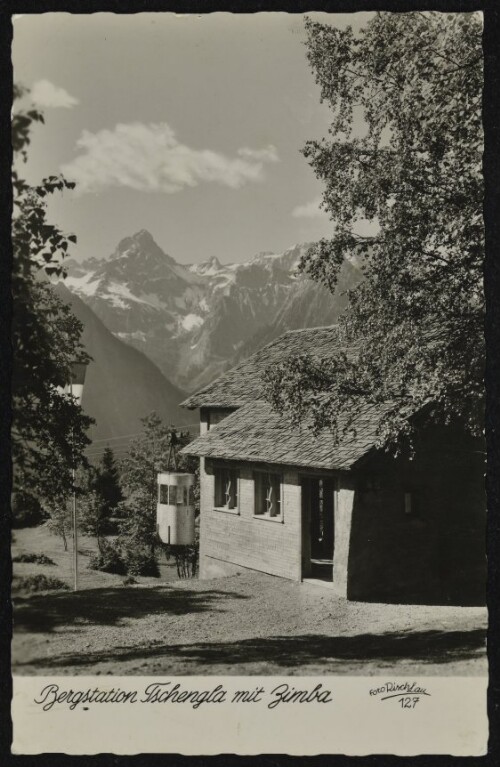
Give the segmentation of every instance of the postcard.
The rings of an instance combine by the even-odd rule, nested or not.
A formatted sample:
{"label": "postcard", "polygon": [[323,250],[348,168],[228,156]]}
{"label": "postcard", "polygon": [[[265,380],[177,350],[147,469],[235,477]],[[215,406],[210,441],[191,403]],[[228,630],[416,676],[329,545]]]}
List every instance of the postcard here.
{"label": "postcard", "polygon": [[488,747],[487,711],[484,386],[483,62],[481,13],[411,12],[297,14],[49,13],[14,16],[13,191],[13,519],[13,753],[120,754],[368,754],[481,756]]}

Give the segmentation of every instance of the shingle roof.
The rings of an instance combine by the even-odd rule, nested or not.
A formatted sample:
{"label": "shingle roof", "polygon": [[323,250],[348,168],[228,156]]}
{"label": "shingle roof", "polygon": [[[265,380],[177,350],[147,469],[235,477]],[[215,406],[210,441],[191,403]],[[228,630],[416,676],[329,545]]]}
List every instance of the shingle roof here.
{"label": "shingle roof", "polygon": [[210,384],[186,399],[181,405],[188,408],[209,407],[240,407],[245,404],[262,398],[262,374],[269,365],[283,360],[292,353],[306,353],[323,358],[333,356],[342,351],[349,353],[349,348],[338,325],[327,327],[304,329],[287,332],[261,349]]}
{"label": "shingle roof", "polygon": [[244,405],[182,450],[185,454],[230,460],[238,460],[328,469],[349,469],[375,445],[377,428],[384,416],[384,407],[367,404],[360,406],[352,420],[349,430],[336,444],[331,432],[324,428],[316,437],[305,422],[300,429],[292,427],[286,419],[275,412],[268,402],[257,400]]}

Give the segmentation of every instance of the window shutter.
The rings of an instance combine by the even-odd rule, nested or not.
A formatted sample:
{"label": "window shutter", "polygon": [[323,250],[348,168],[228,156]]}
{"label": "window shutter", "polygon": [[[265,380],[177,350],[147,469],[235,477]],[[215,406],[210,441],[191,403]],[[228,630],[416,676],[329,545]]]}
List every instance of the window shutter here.
{"label": "window shutter", "polygon": [[221,472],[216,469],[214,479],[214,503],[216,507],[222,506],[222,481]]}
{"label": "window shutter", "polygon": [[262,513],[261,500],[262,476],[260,473],[254,473],[254,514],[257,515]]}
{"label": "window shutter", "polygon": [[413,512],[413,500],[412,493],[408,491],[404,493],[404,511],[406,515],[411,515]]}

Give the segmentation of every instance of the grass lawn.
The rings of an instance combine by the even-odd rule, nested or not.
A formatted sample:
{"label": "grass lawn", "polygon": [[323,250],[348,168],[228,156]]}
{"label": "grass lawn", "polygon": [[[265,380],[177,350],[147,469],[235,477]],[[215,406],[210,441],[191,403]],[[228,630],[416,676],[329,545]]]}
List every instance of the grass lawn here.
{"label": "grass lawn", "polygon": [[[12,557],[24,553],[31,553],[44,554],[55,562],[55,566],[41,565],[34,563],[13,563],[13,569],[14,581],[13,586],[15,594],[17,577],[40,574],[56,577],[63,581],[73,588],[73,538],[68,538],[68,552],[64,551],[62,539],[51,532],[45,524],[39,527],[14,530],[14,540],[12,546]],[[78,539],[79,564],[78,571],[78,584],[80,589],[121,586],[125,577],[89,569],[89,559],[97,550],[96,539],[79,534]],[[136,577],[137,581],[144,584],[149,583],[157,584],[162,581],[176,579],[177,575],[175,565],[172,560],[168,563],[161,557],[160,564],[160,578]]]}
{"label": "grass lawn", "polygon": [[72,583],[71,551],[64,552],[62,542],[43,527],[15,531],[13,554],[34,551],[48,555],[57,565],[14,564],[14,611],[13,672],[20,674],[115,674],[167,675],[202,674],[392,674],[418,676],[427,674],[454,675],[486,674],[485,633],[487,618],[486,608],[365,604],[339,600],[327,589],[309,584],[301,584],[250,571],[235,576],[208,581],[176,579],[175,567],[162,565],[162,579],[140,578],[136,586],[123,586],[123,577],[88,570],[88,556],[95,546],[89,538],[81,538],[81,590],[26,594],[16,593],[16,576],[42,572]]}

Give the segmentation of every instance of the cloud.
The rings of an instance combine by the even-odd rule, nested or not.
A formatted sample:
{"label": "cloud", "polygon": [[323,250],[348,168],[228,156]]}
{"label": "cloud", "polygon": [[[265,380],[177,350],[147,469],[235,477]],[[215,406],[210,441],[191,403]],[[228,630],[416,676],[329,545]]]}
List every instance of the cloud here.
{"label": "cloud", "polygon": [[276,148],[272,145],[270,145],[266,148],[257,150],[246,148],[242,148],[238,150],[238,155],[247,159],[266,162],[275,162],[279,160]]}
{"label": "cloud", "polygon": [[63,88],[55,86],[52,82],[44,79],[36,82],[31,89],[31,97],[34,103],[40,107],[49,108],[71,108],[79,103],[78,99],[72,96]]}
{"label": "cloud", "polygon": [[318,197],[305,204],[297,206],[292,210],[292,216],[296,218],[321,218],[328,217],[328,214],[320,208],[321,201],[321,197]]}
{"label": "cloud", "polygon": [[175,193],[187,187],[194,187],[204,183],[216,183],[235,189],[242,187],[245,183],[262,181],[265,176],[265,164],[278,161],[277,150],[272,146],[257,150],[245,148],[238,150],[236,158],[208,149],[194,149],[180,142],[171,127],[166,123],[146,124],[138,123],[118,124],[112,130],[104,129],[94,133],[83,131],[76,144],[83,152],[62,168],[64,175],[74,180],[80,193],[93,192],[115,187],[125,187],[140,191],[152,192]]}

